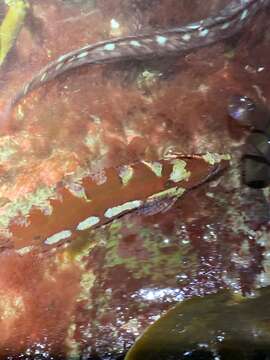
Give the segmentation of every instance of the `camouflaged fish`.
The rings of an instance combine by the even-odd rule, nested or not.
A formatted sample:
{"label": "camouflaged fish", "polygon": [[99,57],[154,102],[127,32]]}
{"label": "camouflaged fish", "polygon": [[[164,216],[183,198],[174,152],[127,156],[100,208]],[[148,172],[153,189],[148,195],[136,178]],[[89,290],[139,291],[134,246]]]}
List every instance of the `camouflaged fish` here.
{"label": "camouflaged fish", "polygon": [[108,63],[132,59],[142,59],[152,57],[157,57],[168,56],[171,54],[182,54],[189,51],[212,44],[216,42],[230,37],[240,31],[247,22],[251,20],[256,13],[267,6],[270,2],[270,0],[232,0],[230,3],[214,16],[180,27],[172,28],[162,31],[154,32],[150,34],[144,34],[111,39],[93,44],[89,44],[79,49],[70,52],[61,56],[47,65],[29,82],[20,90],[11,102],[10,109],[23,97],[35,88],[45,83],[70,69],[86,64]]}
{"label": "camouflaged fish", "polygon": [[15,217],[10,220],[8,225],[9,237],[1,249],[9,247],[14,248],[23,253],[29,251],[38,246],[45,250],[49,250],[71,241],[87,230],[102,226],[127,213],[138,210],[139,214],[148,215],[165,211],[173,205],[175,201],[188,191],[204,183],[227,167],[229,158],[227,155],[208,154],[199,156],[178,156],[173,158],[150,162],[142,161],[129,165],[105,169],[101,177],[85,176],[80,183],[80,189],[75,191],[71,186],[62,185],[57,187],[56,194],[53,199],[49,200],[50,210],[33,207],[25,215],[23,220],[21,216]]}

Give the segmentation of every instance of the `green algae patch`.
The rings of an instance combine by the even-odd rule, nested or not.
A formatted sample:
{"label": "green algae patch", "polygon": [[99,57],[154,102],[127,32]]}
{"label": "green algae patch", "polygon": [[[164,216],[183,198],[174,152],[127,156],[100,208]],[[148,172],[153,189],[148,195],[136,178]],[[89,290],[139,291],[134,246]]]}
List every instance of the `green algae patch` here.
{"label": "green algae patch", "polygon": [[191,174],[190,172],[186,170],[186,162],[182,160],[178,159],[174,159],[170,161],[172,162],[173,168],[171,175],[170,173],[170,180],[174,182],[179,182],[183,180],[188,180]]}
{"label": "green algae patch", "polygon": [[1,139],[0,148],[0,163],[2,163],[11,159],[13,155],[15,155],[18,151],[19,148],[17,144],[7,136],[8,137],[4,137]]}
{"label": "green algae patch", "polygon": [[156,83],[160,75],[160,73],[156,71],[150,71],[146,69],[142,72],[141,72],[137,78],[137,83],[138,87],[142,89],[151,87],[152,86]]}
{"label": "green algae patch", "polygon": [[205,160],[205,161],[211,165],[213,165],[217,163],[219,163],[223,160],[228,161],[232,158],[231,157],[229,154],[225,154],[211,153],[207,152],[206,154],[201,157]]}
{"label": "green algae patch", "polygon": [[13,46],[22,27],[24,23],[25,17],[27,12],[28,4],[26,1],[20,0],[7,0],[5,1],[9,8],[5,17],[0,27],[0,65],[2,65],[6,57],[10,50]]}
{"label": "green algae patch", "polygon": [[[133,278],[138,279],[149,277],[153,282],[162,282],[174,277],[183,269],[183,256],[187,258],[190,249],[190,245],[181,243],[173,236],[169,239],[157,228],[144,226],[138,229],[138,225],[134,223],[130,222],[128,228],[130,232],[133,226],[137,238],[128,245],[128,249],[124,256],[121,252],[121,246],[125,246],[125,239],[123,235],[124,224],[120,221],[116,221],[111,224],[106,241],[106,252],[104,264],[105,269],[112,268],[117,266],[121,266],[132,273]],[[197,267],[196,256],[190,259],[190,266]]]}
{"label": "green algae patch", "polygon": [[183,354],[196,354],[196,351],[205,351],[223,359],[249,359],[251,354],[270,352],[270,309],[268,305],[270,298],[270,287],[268,287],[257,291],[255,296],[247,298],[239,295],[237,296],[229,291],[223,291],[217,294],[200,297],[195,297],[180,303],[170,310],[152,325],[148,327],[144,333],[135,343],[126,356],[124,360],[157,360],[180,359]]}
{"label": "green algae patch", "polygon": [[27,216],[30,210],[34,207],[38,208],[42,211],[43,210],[51,211],[50,199],[53,199],[55,195],[55,190],[45,186],[40,188],[34,193],[28,194],[24,197],[17,200],[16,202],[8,203],[2,208],[0,219],[0,227],[5,228],[7,227],[11,219],[12,219],[19,215],[22,216]]}

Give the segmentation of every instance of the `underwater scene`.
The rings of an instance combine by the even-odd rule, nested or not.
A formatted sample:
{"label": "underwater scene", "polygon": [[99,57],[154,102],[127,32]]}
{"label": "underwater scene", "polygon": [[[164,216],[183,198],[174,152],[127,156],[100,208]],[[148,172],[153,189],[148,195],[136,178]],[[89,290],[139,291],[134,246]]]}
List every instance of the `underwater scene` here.
{"label": "underwater scene", "polygon": [[270,360],[270,139],[270,0],[0,0],[0,359],[127,360]]}

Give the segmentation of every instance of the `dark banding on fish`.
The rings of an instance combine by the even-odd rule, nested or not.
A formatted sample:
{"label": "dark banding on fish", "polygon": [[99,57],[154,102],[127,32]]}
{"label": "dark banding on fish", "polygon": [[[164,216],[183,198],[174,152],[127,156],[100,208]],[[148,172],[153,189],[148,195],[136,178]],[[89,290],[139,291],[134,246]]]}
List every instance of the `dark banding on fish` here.
{"label": "dark banding on fish", "polygon": [[270,185],[270,110],[264,105],[257,104],[246,96],[235,95],[229,99],[228,111],[229,115],[241,125],[251,127],[251,132],[246,141],[242,158],[242,169],[243,183],[253,188],[263,188]]}
{"label": "dark banding on fish", "polygon": [[61,56],[46,66],[29,82],[20,90],[12,100],[10,104],[10,109],[23,97],[35,88],[47,82],[68,70],[86,64],[107,63],[125,60],[167,56],[171,54],[179,54],[212,44],[216,42],[230,37],[240,31],[247,22],[250,21],[257,12],[268,5],[270,0],[233,0],[216,15],[184,26],[146,34],[116,38],[88,45],[70,52]]}

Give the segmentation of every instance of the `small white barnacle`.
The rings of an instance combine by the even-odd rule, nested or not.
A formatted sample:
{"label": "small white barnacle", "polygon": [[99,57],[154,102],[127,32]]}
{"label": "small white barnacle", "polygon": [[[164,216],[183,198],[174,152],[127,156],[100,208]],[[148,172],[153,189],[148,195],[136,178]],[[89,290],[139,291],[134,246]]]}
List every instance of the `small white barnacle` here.
{"label": "small white barnacle", "polygon": [[47,245],[52,245],[57,243],[62,240],[69,238],[72,234],[73,233],[69,230],[63,230],[47,238],[44,242]]}
{"label": "small white barnacle", "polygon": [[42,82],[46,79],[47,75],[47,72],[44,72],[41,77],[40,80]]}
{"label": "small white barnacle", "polygon": [[77,59],[83,58],[87,56],[88,55],[88,51],[83,51],[85,52],[82,52],[77,55]]}
{"label": "small white barnacle", "polygon": [[229,22],[225,22],[221,27],[221,29],[225,30],[226,29],[230,27],[231,23]]}
{"label": "small white barnacle", "polygon": [[107,218],[112,218],[117,216],[121,214],[122,213],[133,210],[133,209],[137,209],[144,203],[140,200],[132,200],[134,201],[130,201],[123,204],[115,207],[109,208],[105,211],[104,216]]}
{"label": "small white barnacle", "polygon": [[248,11],[246,8],[242,13],[240,19],[242,22],[248,15]]}
{"label": "small white barnacle", "polygon": [[106,43],[108,44],[104,45],[104,50],[109,51],[113,51],[115,48],[115,44],[113,43]]}
{"label": "small white barnacle", "polygon": [[199,36],[202,37],[206,37],[208,35],[209,31],[206,27],[205,29],[201,29],[199,32]]}
{"label": "small white barnacle", "polygon": [[130,46],[131,45],[135,47],[140,47],[141,45],[139,41],[135,40],[131,40],[130,42]]}
{"label": "small white barnacle", "polygon": [[134,173],[134,169],[129,165],[126,165],[119,167],[119,176],[121,179],[123,185],[126,186],[132,178]]}
{"label": "small white barnacle", "polygon": [[186,162],[182,160],[178,159],[174,159],[170,162],[173,166],[169,179],[174,182],[179,182],[183,180],[187,180],[190,176],[190,172],[186,170]]}
{"label": "small white barnacle", "polygon": [[165,45],[168,40],[167,37],[159,35],[157,35],[156,38],[157,43],[162,46]]}
{"label": "small white barnacle", "polygon": [[88,229],[99,223],[100,219],[98,217],[94,216],[91,216],[87,218],[86,219],[79,223],[76,229],[80,231]]}
{"label": "small white barnacle", "polygon": [[189,41],[191,38],[191,34],[187,33],[183,35],[182,38],[184,41]]}
{"label": "small white barnacle", "polygon": [[157,177],[161,177],[162,175],[162,171],[163,167],[162,163],[156,161],[152,162],[143,161],[143,165],[144,164],[150,168]]}

